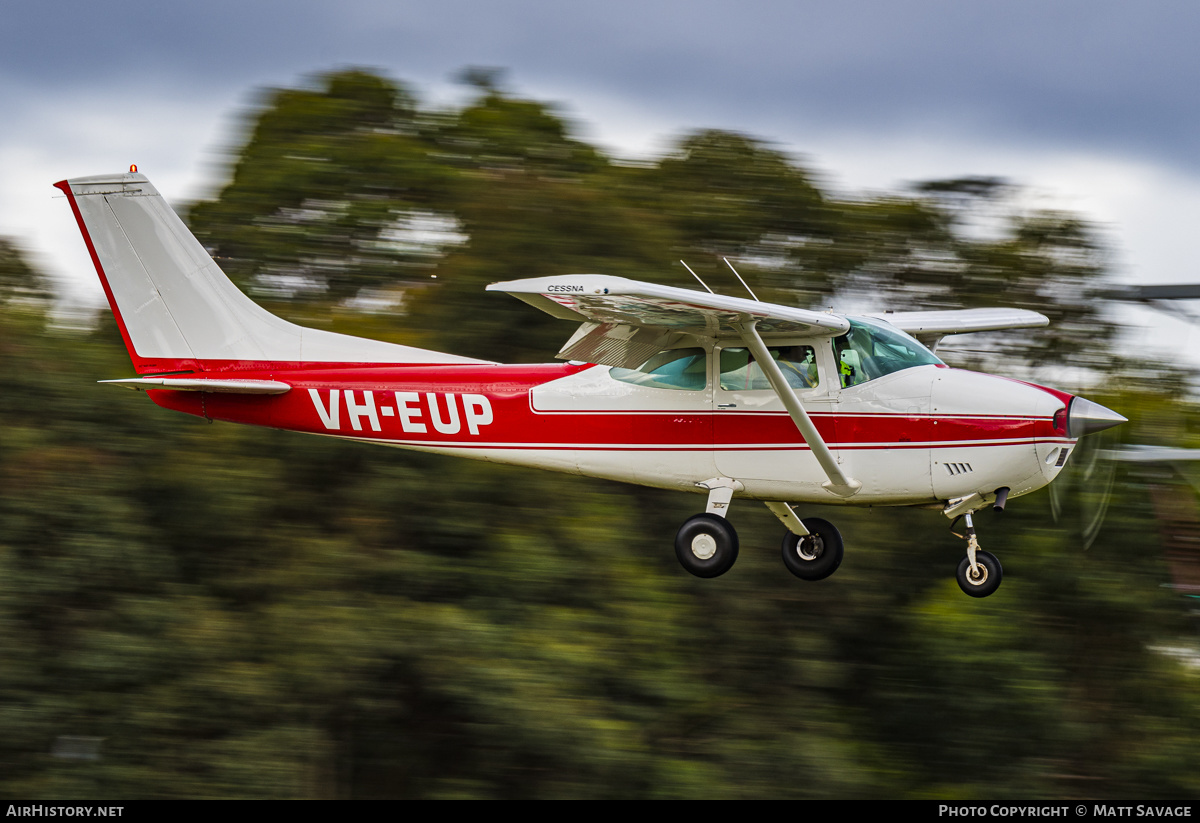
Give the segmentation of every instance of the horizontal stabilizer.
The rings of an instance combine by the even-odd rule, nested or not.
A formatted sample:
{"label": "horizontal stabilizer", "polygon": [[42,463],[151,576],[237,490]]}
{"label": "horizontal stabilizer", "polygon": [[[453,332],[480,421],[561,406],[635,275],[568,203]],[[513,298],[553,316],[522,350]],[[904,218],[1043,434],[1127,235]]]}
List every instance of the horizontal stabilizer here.
{"label": "horizontal stabilizer", "polygon": [[104,384],[113,385],[133,390],[169,390],[259,395],[276,395],[285,393],[291,389],[290,385],[281,381],[253,379],[224,379],[149,377],[98,381]]}

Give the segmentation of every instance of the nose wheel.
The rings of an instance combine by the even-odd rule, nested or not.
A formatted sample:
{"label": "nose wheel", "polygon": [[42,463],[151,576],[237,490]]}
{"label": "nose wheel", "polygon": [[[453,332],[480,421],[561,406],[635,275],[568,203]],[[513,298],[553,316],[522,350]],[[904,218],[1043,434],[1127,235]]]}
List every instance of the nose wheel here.
{"label": "nose wheel", "polygon": [[1000,584],[1002,577],[1002,568],[998,559],[991,553],[981,550],[976,552],[976,562],[973,569],[970,559],[965,557],[961,560],[957,570],[956,580],[963,592],[970,596],[980,598],[988,596],[996,591]]}
{"label": "nose wheel", "polygon": [[959,586],[966,595],[978,598],[987,597],[998,589],[1002,580],[1002,568],[998,559],[991,553],[980,549],[971,514],[964,514],[967,528],[965,535],[958,535],[968,540],[967,556],[962,559],[958,566],[956,577]]}

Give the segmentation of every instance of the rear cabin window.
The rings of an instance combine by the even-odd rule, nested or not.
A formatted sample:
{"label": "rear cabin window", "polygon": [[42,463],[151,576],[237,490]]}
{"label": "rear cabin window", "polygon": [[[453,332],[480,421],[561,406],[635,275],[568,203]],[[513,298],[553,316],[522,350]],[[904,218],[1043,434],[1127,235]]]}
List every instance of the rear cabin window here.
{"label": "rear cabin window", "polygon": [[614,367],[610,369],[610,375],[616,380],[644,387],[679,390],[704,390],[707,386],[707,362],[705,350],[700,348],[683,348],[663,351],[655,355],[636,369]]}
{"label": "rear cabin window", "polygon": [[[765,390],[773,389],[768,378],[748,348],[726,348],[721,350],[720,361],[720,389],[728,391]],[[779,367],[787,382],[792,388],[801,390],[817,387],[818,375],[814,349],[806,344],[780,347],[769,347],[768,351]]]}

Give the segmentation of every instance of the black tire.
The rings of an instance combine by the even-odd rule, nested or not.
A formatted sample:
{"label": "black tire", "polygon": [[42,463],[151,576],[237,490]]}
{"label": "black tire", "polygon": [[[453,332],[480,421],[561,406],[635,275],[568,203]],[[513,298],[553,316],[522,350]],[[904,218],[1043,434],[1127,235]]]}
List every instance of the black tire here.
{"label": "black tire", "polygon": [[964,593],[970,596],[978,598],[987,597],[996,591],[1002,582],[1002,568],[998,559],[990,553],[985,551],[976,551],[976,560],[980,571],[977,578],[972,578],[970,574],[970,561],[964,556],[958,567],[956,576],[958,584]]}
{"label": "black tire", "polygon": [[822,580],[833,574],[839,567],[844,554],[843,542],[839,532],[831,523],[819,518],[807,518],[802,521],[811,534],[802,538],[789,531],[784,536],[782,547],[783,562],[789,571],[798,578],[810,581]]}
{"label": "black tire", "polygon": [[713,514],[703,513],[690,518],[680,527],[675,540],[675,546],[677,558],[685,570],[699,578],[712,578],[722,575],[732,567],[738,556],[739,543],[736,531],[724,518]]}

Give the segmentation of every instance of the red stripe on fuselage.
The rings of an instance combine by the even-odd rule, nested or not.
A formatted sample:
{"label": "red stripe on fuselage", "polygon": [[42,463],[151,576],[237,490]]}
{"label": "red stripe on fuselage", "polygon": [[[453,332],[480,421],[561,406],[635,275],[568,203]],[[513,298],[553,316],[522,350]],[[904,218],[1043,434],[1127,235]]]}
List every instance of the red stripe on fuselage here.
{"label": "red stripe on fuselage", "polygon": [[[214,419],[300,431],[401,444],[479,448],[757,450],[806,448],[791,418],[784,412],[610,411],[534,411],[529,394],[533,387],[586,370],[590,365],[553,364],[537,365],[438,365],[347,368],[318,368],[311,365],[304,369],[237,370],[240,378],[284,381],[294,387],[284,395],[269,396],[151,390],[153,401],[164,407]],[[934,448],[967,445],[1006,445],[1063,440],[1048,417],[969,415],[842,414],[816,412],[811,418],[828,445],[835,448]],[[717,438],[713,438],[715,415],[722,415]],[[479,398],[486,398],[486,423]],[[329,425],[336,405],[337,426]],[[367,391],[374,416],[363,411],[368,405]]]}

